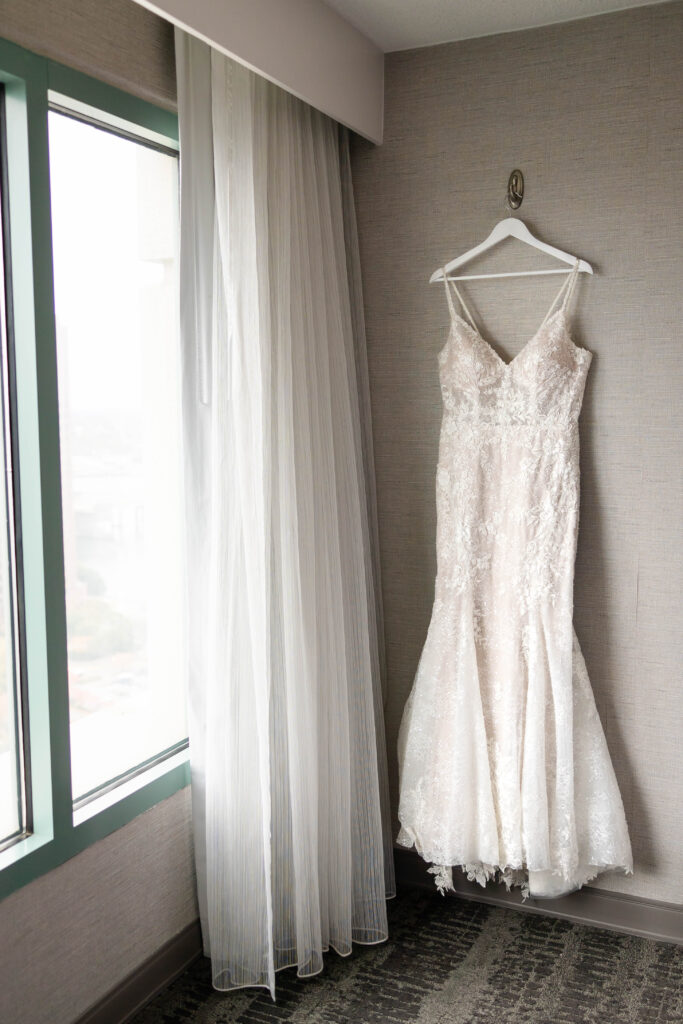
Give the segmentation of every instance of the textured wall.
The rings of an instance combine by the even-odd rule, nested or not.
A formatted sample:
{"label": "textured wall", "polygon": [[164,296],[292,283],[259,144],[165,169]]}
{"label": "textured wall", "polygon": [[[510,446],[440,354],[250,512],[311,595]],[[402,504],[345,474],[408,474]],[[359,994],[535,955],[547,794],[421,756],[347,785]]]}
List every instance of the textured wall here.
{"label": "textured wall", "polygon": [[176,108],[173,26],[130,0],[0,0],[0,36],[35,52],[98,78],[148,100],[172,109]]}
{"label": "textured wall", "polygon": [[[426,283],[434,268],[483,239],[505,213],[504,194],[509,171],[520,166],[528,184],[521,214],[534,233],[593,262],[597,276],[581,280],[574,301],[576,342],[594,352],[582,413],[582,508],[575,590],[575,621],[626,806],[636,862],[635,877],[603,876],[597,886],[676,903],[683,897],[681,719],[681,496],[683,265],[683,3],[673,3],[534,30],[391,54],[387,57],[385,145],[377,148],[355,139],[353,162],[365,295],[375,451],[388,670],[387,727],[396,807],[396,735],[430,618],[435,566],[435,471],[441,412],[436,355],[446,338],[448,315],[443,286]],[[509,359],[537,328],[560,283],[557,278],[477,282],[464,287],[484,332]],[[486,258],[486,266],[506,269],[511,259],[500,249]],[[535,260],[517,245],[516,265]]]}
{"label": "textured wall", "polygon": [[197,917],[190,821],[190,791],[185,788],[54,870],[0,902],[0,962],[3,974],[0,989],[0,1021],[11,1024],[70,1024]]}

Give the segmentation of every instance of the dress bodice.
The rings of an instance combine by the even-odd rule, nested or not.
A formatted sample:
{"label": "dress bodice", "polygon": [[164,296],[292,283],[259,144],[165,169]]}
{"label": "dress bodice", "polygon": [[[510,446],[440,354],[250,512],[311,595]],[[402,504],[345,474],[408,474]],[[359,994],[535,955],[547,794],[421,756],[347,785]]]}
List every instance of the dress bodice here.
{"label": "dress bodice", "polygon": [[439,373],[445,413],[455,419],[508,426],[516,423],[566,427],[569,421],[578,421],[587,374],[593,354],[577,345],[571,340],[566,309],[561,307],[552,314],[512,360],[506,363],[477,330],[456,314],[452,316],[448,341],[439,354]]}

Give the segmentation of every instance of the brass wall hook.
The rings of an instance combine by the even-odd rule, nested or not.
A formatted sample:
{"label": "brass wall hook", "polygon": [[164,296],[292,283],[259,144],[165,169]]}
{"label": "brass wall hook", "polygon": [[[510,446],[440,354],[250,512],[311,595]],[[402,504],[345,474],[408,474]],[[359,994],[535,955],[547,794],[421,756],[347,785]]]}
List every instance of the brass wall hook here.
{"label": "brass wall hook", "polygon": [[508,182],[507,193],[507,202],[510,209],[515,210],[521,206],[524,195],[524,178],[521,170],[516,169],[511,172]]}

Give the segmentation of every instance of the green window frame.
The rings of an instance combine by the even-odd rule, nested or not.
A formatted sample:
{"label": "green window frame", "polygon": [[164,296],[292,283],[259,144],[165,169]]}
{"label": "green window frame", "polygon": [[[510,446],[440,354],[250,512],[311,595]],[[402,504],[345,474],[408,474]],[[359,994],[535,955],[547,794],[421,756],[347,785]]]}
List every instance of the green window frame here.
{"label": "green window frame", "polygon": [[9,262],[11,267],[16,414],[13,425],[20,470],[18,504],[22,535],[26,692],[23,705],[30,756],[26,801],[32,812],[26,835],[0,852],[0,899],[56,867],[190,783],[189,752],[186,748],[136,774],[80,810],[74,811],[71,784],[67,649],[62,526],[56,347],[52,257],[48,139],[49,94],[56,94],[100,111],[115,125],[124,122],[178,145],[178,123],[174,114],[0,38],[0,81],[5,93],[6,152],[9,220]]}

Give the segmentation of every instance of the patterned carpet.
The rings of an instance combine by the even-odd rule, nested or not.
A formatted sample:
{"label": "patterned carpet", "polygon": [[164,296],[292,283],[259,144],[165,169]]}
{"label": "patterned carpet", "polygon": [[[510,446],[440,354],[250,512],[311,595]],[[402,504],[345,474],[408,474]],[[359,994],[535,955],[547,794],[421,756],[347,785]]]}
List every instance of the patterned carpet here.
{"label": "patterned carpet", "polygon": [[298,980],[293,968],[278,973],[276,1004],[265,990],[245,990],[224,994],[212,990],[208,960],[203,958],[134,1018],[133,1024],[334,1024],[614,1024],[679,1024],[683,1021],[683,948],[571,924],[563,921],[488,906],[418,890],[406,890],[389,903],[390,940],[375,947],[357,947],[349,958],[327,953],[325,972],[309,980]]}

